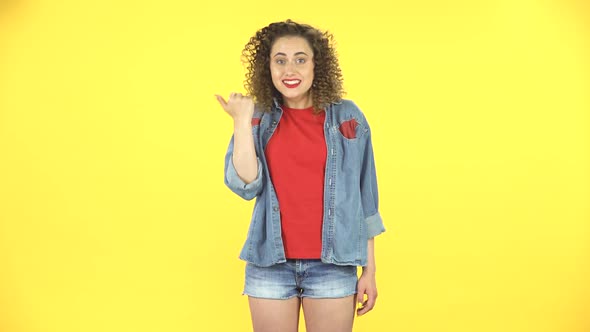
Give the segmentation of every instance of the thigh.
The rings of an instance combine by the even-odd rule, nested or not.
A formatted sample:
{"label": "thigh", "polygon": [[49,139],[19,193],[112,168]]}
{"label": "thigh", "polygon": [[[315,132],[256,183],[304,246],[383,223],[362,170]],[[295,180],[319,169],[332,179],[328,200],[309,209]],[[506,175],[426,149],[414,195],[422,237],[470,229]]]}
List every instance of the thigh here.
{"label": "thigh", "polygon": [[340,298],[314,298],[304,297],[302,301],[306,327],[308,332],[351,332],[353,324],[356,305],[355,300],[355,294]]}
{"label": "thigh", "polygon": [[281,300],[275,299],[269,299],[249,297],[249,303],[253,328],[254,332],[273,332],[278,331],[297,332],[298,328],[300,305],[300,299],[296,297]]}

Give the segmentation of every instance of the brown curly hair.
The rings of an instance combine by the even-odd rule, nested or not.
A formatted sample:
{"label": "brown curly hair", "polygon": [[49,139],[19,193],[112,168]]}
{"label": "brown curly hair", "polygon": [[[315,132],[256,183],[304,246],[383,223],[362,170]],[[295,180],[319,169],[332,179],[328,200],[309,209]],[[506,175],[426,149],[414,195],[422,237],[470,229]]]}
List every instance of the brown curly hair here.
{"label": "brown curly hair", "polygon": [[253,98],[255,102],[262,106],[262,110],[266,112],[270,111],[274,97],[282,104],[283,102],[281,93],[277,90],[272,82],[270,67],[270,52],[275,40],[281,37],[290,36],[297,36],[305,38],[313,50],[314,72],[314,79],[311,87],[313,108],[316,114],[321,112],[329,103],[340,101],[344,93],[342,85],[342,76],[335,49],[333,35],[327,31],[323,32],[307,24],[300,24],[288,19],[286,21],[272,23],[256,32],[245,46],[242,52],[242,62],[247,65],[246,79],[244,81],[244,87]]}

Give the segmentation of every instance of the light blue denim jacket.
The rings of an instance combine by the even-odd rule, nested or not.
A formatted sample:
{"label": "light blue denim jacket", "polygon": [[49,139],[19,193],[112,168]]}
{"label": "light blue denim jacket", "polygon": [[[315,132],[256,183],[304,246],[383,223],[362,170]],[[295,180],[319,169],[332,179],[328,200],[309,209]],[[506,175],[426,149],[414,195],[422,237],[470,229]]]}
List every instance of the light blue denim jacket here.
{"label": "light blue denim jacket", "polygon": [[[352,101],[344,99],[339,102],[330,104],[325,110],[326,114],[324,127],[327,149],[327,155],[325,172],[321,260],[326,263],[363,266],[367,265],[367,240],[385,231],[378,207],[378,192],[370,128],[363,113]],[[224,183],[235,193],[246,200],[256,199],[245,244],[242,249],[239,258],[255,265],[266,267],[278,263],[286,262],[281,232],[280,206],[270,176],[264,151],[280,120],[283,112],[275,98],[271,112],[261,112],[257,104],[253,118],[252,130],[258,165],[256,180],[247,184],[238,176],[232,161],[234,137],[232,136],[225,157],[225,176]],[[346,138],[339,129],[341,124],[352,119],[356,120],[355,138]]]}

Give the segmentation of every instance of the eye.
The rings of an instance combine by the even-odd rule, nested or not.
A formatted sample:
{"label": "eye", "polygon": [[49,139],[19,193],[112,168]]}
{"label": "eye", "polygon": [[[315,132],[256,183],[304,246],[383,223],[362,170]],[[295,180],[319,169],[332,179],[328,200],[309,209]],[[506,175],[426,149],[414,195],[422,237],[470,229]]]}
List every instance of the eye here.
{"label": "eye", "polygon": [[306,62],[306,59],[302,58],[300,58],[295,61],[299,64],[302,64]]}
{"label": "eye", "polygon": [[278,59],[274,62],[280,65],[285,64],[285,60],[283,59]]}

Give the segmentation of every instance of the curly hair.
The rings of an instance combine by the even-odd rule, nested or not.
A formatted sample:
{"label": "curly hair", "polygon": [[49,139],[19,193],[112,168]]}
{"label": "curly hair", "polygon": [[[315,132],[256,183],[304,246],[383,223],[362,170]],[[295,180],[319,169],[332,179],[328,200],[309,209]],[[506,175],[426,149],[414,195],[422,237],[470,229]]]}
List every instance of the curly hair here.
{"label": "curly hair", "polygon": [[286,21],[272,23],[256,32],[246,44],[242,52],[242,62],[247,65],[247,71],[244,86],[255,102],[262,106],[262,110],[266,112],[270,111],[274,97],[282,104],[283,99],[281,94],[272,83],[270,68],[270,55],[271,47],[278,38],[288,36],[297,36],[305,38],[313,51],[314,71],[314,78],[311,88],[314,113],[319,113],[332,102],[340,101],[344,92],[342,84],[342,76],[335,49],[333,35],[327,31],[323,32],[307,24],[300,24],[288,19]]}

